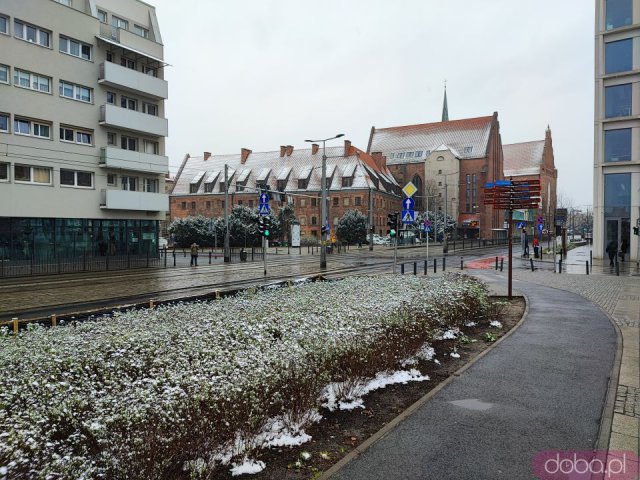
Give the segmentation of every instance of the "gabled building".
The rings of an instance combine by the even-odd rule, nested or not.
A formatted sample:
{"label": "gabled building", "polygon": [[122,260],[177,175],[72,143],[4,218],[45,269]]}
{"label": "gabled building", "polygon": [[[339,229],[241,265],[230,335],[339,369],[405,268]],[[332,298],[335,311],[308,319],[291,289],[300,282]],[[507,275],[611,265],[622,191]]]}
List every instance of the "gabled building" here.
{"label": "gabled building", "polygon": [[3,0],[0,4],[0,216],[0,259],[17,260],[99,255],[154,254],[157,247],[159,222],[168,210],[168,195],[164,192],[168,161],[164,148],[169,124],[164,115],[164,102],[168,95],[168,86],[164,78],[163,44],[154,7],[139,0]]}
{"label": "gabled building", "polygon": [[541,208],[536,211],[531,211],[525,216],[518,216],[514,215],[514,219],[527,221],[532,225],[536,225],[538,217],[544,217],[546,228],[551,228],[556,207],[557,183],[557,170],[555,166],[551,131],[549,126],[546,131],[544,140],[503,145],[504,163],[504,179],[523,180],[539,180],[541,187]]}
{"label": "gabled building", "polygon": [[[176,176],[170,203],[171,219],[200,215],[216,218],[224,214],[225,164],[228,168],[229,211],[234,205],[243,205],[253,209],[259,206],[259,190],[267,189],[271,191],[270,207],[276,213],[282,206],[289,204],[293,206],[300,223],[302,236],[320,238],[321,216],[321,169],[323,152],[319,145],[313,144],[311,149],[296,150],[292,145],[281,146],[279,151],[257,152],[243,148],[239,154],[213,155],[206,151],[203,156],[192,157],[187,153]],[[370,155],[352,145],[347,139],[341,147],[326,147],[327,158],[328,220],[332,230],[344,213],[350,209],[356,209],[368,216],[371,210],[371,223],[375,232],[383,235],[386,231],[387,212],[400,210],[400,188],[391,174],[382,155]]]}
{"label": "gabled building", "polygon": [[497,236],[497,230],[503,230],[503,218],[501,213],[483,205],[483,184],[503,178],[503,156],[497,111],[491,116],[385,128],[372,127],[367,151],[374,155],[386,156],[388,169],[401,186],[412,180],[419,192],[414,195],[416,210],[425,210],[429,201],[429,210],[434,210],[433,205],[457,219],[459,236],[490,238]]}

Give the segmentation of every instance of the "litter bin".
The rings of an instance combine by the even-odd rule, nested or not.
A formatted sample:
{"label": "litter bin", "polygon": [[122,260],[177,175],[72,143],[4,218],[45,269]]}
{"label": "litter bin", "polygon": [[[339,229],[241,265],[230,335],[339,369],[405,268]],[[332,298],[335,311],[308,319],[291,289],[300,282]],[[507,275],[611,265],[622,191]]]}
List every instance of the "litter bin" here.
{"label": "litter bin", "polygon": [[247,260],[247,252],[243,250],[241,250],[240,253],[240,258],[241,262],[246,262]]}

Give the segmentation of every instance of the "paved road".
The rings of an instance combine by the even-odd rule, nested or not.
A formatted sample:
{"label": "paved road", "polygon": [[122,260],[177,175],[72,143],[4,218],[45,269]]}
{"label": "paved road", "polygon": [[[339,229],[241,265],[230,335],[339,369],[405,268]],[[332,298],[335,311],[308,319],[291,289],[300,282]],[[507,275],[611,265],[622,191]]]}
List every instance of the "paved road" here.
{"label": "paved road", "polygon": [[530,301],[528,317],[517,331],[437,394],[386,436],[332,477],[339,479],[517,479],[532,478],[531,460],[538,451],[554,449],[591,449],[596,442],[600,418],[616,347],[615,331],[604,313],[587,300],[573,293],[520,282],[517,286],[526,293]]}

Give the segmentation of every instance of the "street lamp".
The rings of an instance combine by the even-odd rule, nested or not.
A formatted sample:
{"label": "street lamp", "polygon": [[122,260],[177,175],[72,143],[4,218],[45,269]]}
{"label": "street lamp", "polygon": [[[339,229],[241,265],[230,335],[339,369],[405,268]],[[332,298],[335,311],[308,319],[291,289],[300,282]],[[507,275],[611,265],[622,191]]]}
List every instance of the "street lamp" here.
{"label": "street lamp", "polygon": [[[321,195],[321,220],[325,226],[328,226],[327,211],[327,205],[326,170],[326,141],[336,139],[344,136],[344,134],[337,134],[336,136],[319,140],[305,140],[305,142],[314,143],[322,142],[323,146],[322,163]],[[326,269],[326,233],[323,233],[323,229],[321,227],[321,244],[320,269]]]}
{"label": "street lamp", "polygon": [[478,205],[473,205],[473,209],[475,214],[477,214],[478,224],[478,239],[480,242],[481,236],[481,215],[479,211],[478,213]]}

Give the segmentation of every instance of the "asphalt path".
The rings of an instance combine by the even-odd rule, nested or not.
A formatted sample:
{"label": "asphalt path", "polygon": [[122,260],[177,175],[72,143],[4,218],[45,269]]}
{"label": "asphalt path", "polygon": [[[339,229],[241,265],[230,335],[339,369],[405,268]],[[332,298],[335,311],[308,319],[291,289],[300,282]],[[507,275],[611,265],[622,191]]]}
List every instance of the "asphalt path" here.
{"label": "asphalt path", "polygon": [[530,303],[527,318],[515,332],[439,392],[394,429],[334,475],[331,479],[492,479],[533,479],[532,460],[537,452],[548,450],[588,450],[595,446],[610,373],[616,350],[616,335],[613,327],[604,313],[592,303],[575,294],[532,284],[518,283],[518,288],[525,293]]}

